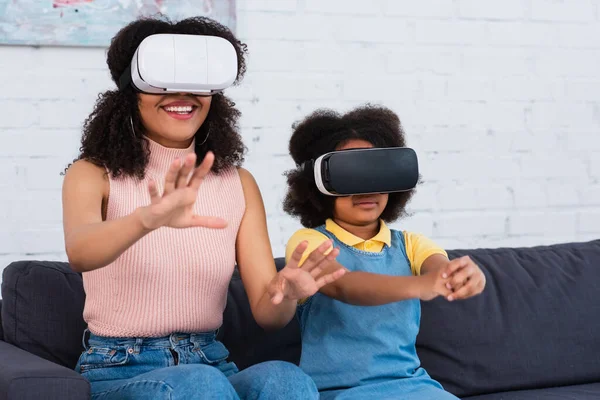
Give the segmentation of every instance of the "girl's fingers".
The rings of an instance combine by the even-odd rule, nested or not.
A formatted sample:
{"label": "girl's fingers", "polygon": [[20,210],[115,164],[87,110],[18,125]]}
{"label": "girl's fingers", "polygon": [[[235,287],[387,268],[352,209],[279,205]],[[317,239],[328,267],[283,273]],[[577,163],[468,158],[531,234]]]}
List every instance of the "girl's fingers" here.
{"label": "girl's fingers", "polygon": [[458,290],[451,294],[447,297],[449,301],[460,300],[468,298],[477,293],[477,288],[480,284],[480,280],[475,280],[471,279],[467,284],[463,286]]}
{"label": "girl's fingers", "polygon": [[468,265],[470,258],[467,256],[462,256],[464,257],[457,258],[450,261],[443,272],[442,275],[443,278],[447,278],[449,277],[458,270]]}
{"label": "girl's fingers", "polygon": [[470,277],[474,274],[474,267],[471,265],[468,266],[455,273],[451,278],[449,283],[451,284],[452,288],[456,289],[464,283]]}

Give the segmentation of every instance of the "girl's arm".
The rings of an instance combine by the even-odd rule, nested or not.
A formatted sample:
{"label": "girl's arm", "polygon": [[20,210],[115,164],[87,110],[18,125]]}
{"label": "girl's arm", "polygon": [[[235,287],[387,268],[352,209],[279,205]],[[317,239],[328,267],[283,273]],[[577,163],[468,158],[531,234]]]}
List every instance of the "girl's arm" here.
{"label": "girl's arm", "polygon": [[[415,298],[427,301],[441,295],[449,301],[465,299],[480,294],[486,285],[485,276],[477,265],[467,256],[455,259],[451,261],[443,254],[436,253],[427,257],[419,267],[420,275],[412,276],[391,276],[358,271],[348,272],[340,279],[324,287],[320,291],[328,296],[350,304],[366,306],[380,305]],[[334,265],[327,268],[336,268]],[[336,264],[333,260],[331,264]]]}
{"label": "girl's arm", "polygon": [[237,261],[243,283],[248,296],[253,315],[258,324],[265,329],[276,329],[286,326],[294,316],[298,300],[316,293],[319,288],[343,275],[344,269],[330,268],[326,274],[321,271],[321,264],[336,257],[337,252],[332,252],[325,256],[326,251],[332,247],[329,241],[312,250],[302,269],[297,267],[307,243],[301,243],[296,247],[285,268],[278,273],[275,265],[267,229],[265,209],[261,194],[254,178],[247,170],[239,168],[246,204],[246,210],[239,229],[236,246]]}
{"label": "girl's arm", "polygon": [[[330,297],[349,304],[364,306],[374,306],[386,304],[414,298],[422,298],[424,294],[432,292],[431,283],[429,285],[421,277],[415,276],[393,276],[359,271],[347,272],[348,273],[337,281],[321,289],[321,292]],[[438,289],[444,293],[443,284],[442,283]]]}
{"label": "girl's arm", "polygon": [[[433,299],[439,295],[448,296],[451,292],[446,285],[448,279],[442,275],[441,267],[446,265],[443,260],[449,261],[443,255],[433,254],[423,261],[417,257],[415,262],[413,247],[413,242],[422,248],[416,250],[418,256],[440,250],[434,249],[430,242],[422,240],[417,243],[414,239],[409,245],[408,253],[414,268],[416,276],[394,276],[358,271],[347,272],[344,276],[336,281],[321,288],[320,292],[332,298],[349,304],[365,306],[375,306],[416,298],[427,300]],[[302,241],[308,242],[308,250],[315,248],[329,238],[317,231],[308,229],[302,229],[293,236],[288,243],[288,254],[293,246]],[[324,273],[341,267],[336,261],[332,261],[324,268]],[[431,273],[435,266],[436,273]],[[424,275],[419,275],[419,270]]]}
{"label": "girl's arm", "polygon": [[[365,306],[376,306],[416,298],[423,300],[431,300],[439,295],[446,296],[451,292],[445,285],[448,280],[443,278],[441,274],[430,274],[419,276],[395,276],[358,271],[346,272],[343,277],[332,283],[321,288],[320,292],[332,298],[349,304]],[[332,264],[331,268],[337,268]],[[335,260],[331,263],[336,264]],[[327,267],[324,272],[328,271]]]}

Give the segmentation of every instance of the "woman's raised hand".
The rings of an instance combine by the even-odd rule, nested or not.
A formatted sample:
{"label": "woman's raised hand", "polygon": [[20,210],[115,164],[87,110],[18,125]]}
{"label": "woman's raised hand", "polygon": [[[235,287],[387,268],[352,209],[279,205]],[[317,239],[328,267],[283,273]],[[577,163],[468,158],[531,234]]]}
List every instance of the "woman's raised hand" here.
{"label": "woman's raised hand", "polygon": [[149,230],[153,230],[163,226],[175,228],[203,227],[221,229],[227,227],[227,222],[223,218],[196,215],[193,211],[199,189],[202,182],[211,169],[214,161],[214,156],[213,152],[208,152],[201,164],[195,168],[196,158],[196,153],[188,154],[183,160],[177,159],[171,165],[166,175],[163,193],[160,194],[155,181],[150,181],[148,187],[151,199],[151,205],[140,208],[142,225]]}

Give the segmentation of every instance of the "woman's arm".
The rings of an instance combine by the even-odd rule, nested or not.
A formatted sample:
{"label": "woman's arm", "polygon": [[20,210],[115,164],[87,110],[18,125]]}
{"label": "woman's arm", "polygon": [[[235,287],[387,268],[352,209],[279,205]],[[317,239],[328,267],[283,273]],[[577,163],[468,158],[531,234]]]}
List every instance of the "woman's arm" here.
{"label": "woman's arm", "polygon": [[301,243],[296,247],[285,268],[278,273],[275,265],[267,229],[265,209],[259,189],[252,175],[246,169],[239,169],[246,203],[246,210],[239,229],[236,247],[237,261],[244,286],[248,296],[253,315],[258,324],[265,329],[276,329],[286,326],[294,316],[298,299],[314,294],[320,287],[336,279],[344,273],[344,269],[330,268],[327,273],[322,273],[322,266],[337,256],[337,250],[325,255],[331,247],[331,242],[326,242],[312,251],[305,262],[305,267],[301,269],[298,265],[306,247],[306,243]]}
{"label": "woman's arm", "polygon": [[116,259],[128,248],[150,231],[143,227],[139,213],[135,212],[125,217],[110,221],[103,221],[102,214],[102,203],[108,197],[109,183],[105,172],[102,168],[84,160],[79,160],[69,167],[65,176],[62,192],[64,237],[67,256],[71,266],[75,271],[82,272],[94,270],[106,266]]}

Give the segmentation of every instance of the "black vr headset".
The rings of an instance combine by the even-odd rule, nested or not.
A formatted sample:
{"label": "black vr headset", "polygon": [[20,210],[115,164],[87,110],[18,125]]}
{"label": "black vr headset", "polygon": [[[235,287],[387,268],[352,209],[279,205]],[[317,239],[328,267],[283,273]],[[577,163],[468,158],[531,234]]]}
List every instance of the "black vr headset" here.
{"label": "black vr headset", "polygon": [[304,163],[303,167],[313,172],[316,185],[320,192],[329,196],[344,196],[364,194],[401,192],[411,190],[417,185],[419,179],[418,160],[414,149],[403,147],[394,147],[392,148],[381,148],[353,149],[329,152],[313,160]]}

